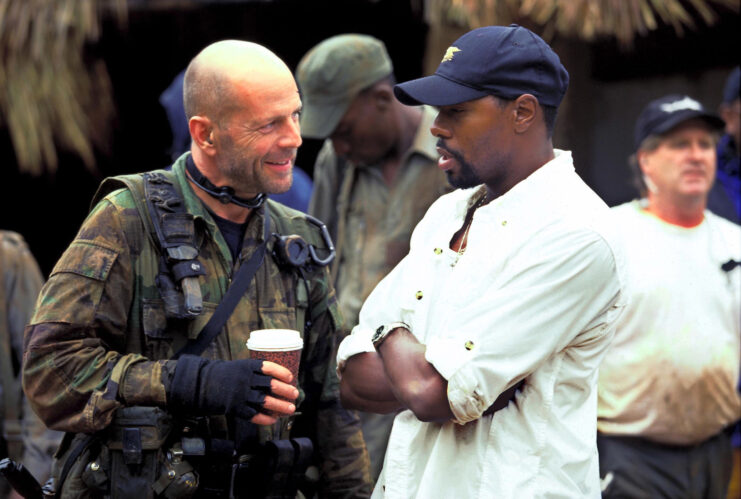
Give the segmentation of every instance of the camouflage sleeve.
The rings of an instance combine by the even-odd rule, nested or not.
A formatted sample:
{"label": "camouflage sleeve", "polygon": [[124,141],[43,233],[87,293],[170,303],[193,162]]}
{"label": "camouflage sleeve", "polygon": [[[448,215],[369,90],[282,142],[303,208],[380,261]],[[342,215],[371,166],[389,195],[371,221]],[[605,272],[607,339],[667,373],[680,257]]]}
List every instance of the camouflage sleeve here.
{"label": "camouflage sleeve", "polygon": [[372,489],[369,458],[362,435],[358,416],[355,412],[344,409],[339,401],[339,386],[335,366],[335,352],[338,342],[336,326],[340,321],[334,290],[328,283],[327,271],[323,268],[323,278],[313,285],[311,302],[313,323],[310,332],[306,355],[306,379],[301,382],[307,394],[307,420],[314,420],[313,439],[320,461],[321,476],[319,497],[346,498],[370,497]]}
{"label": "camouflage sleeve", "polygon": [[[41,292],[35,312],[25,333],[25,356],[23,368],[24,389],[35,411],[50,428],[74,432],[93,432],[105,428],[110,422],[116,409],[123,404],[118,388],[130,365],[153,365],[139,354],[123,354],[127,349],[126,329],[132,294],[132,261],[129,247],[122,226],[126,217],[138,217],[132,200],[129,207],[116,205],[109,199],[112,194],[97,205],[83,224],[76,237],[56,265]],[[150,392],[152,402],[164,402],[164,388],[158,376],[151,376],[145,380],[139,379],[139,392]]]}

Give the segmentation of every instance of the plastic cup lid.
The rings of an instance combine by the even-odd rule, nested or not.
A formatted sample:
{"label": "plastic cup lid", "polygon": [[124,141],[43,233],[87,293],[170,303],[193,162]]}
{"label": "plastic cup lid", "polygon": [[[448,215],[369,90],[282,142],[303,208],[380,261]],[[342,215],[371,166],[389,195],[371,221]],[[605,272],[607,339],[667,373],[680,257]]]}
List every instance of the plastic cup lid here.
{"label": "plastic cup lid", "polygon": [[298,331],[287,329],[265,329],[252,331],[246,344],[249,350],[276,351],[287,351],[299,349],[303,348],[303,341]]}

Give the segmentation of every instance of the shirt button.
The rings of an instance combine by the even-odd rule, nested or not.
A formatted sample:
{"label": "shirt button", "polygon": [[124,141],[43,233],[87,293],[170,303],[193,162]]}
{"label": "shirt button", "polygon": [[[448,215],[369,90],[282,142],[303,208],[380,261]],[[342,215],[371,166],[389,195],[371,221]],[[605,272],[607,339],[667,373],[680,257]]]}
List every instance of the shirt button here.
{"label": "shirt button", "polygon": [[435,248],[434,251],[435,254],[438,255],[442,254],[443,250],[440,248]]}
{"label": "shirt button", "polygon": [[473,349],[474,345],[474,343],[473,342],[469,340],[470,341],[466,341],[464,345],[465,349],[469,351]]}
{"label": "shirt button", "polygon": [[422,291],[418,291],[415,293],[415,297],[417,300],[421,300],[423,297],[423,293]]}

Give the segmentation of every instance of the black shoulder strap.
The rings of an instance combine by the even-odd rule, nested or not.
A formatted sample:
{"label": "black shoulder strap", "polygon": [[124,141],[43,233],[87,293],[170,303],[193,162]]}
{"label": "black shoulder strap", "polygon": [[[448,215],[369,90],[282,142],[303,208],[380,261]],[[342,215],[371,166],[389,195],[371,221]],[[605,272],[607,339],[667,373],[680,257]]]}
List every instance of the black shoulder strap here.
{"label": "black shoulder strap", "polygon": [[270,219],[268,203],[264,203],[264,239],[261,245],[257,248],[248,261],[241,266],[234,277],[231,285],[222,299],[211,318],[201,331],[196,339],[190,341],[174,355],[172,359],[177,359],[184,354],[201,355],[212,341],[220,332],[241,298],[246,292],[255,274],[263,262],[267,244],[270,237]]}

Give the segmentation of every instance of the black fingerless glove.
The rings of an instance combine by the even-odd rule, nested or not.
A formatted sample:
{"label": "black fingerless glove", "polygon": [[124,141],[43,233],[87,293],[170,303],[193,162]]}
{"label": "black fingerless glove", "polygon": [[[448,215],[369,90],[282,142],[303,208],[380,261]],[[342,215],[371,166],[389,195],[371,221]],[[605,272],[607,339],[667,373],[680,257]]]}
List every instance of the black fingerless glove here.
{"label": "black fingerless glove", "polygon": [[175,413],[194,415],[218,415],[227,414],[250,420],[263,406],[266,393],[270,392],[271,377],[261,373],[263,361],[254,359],[235,360],[231,361],[221,360],[209,360],[193,355],[184,355],[177,360],[171,383],[166,387],[168,406]]}

